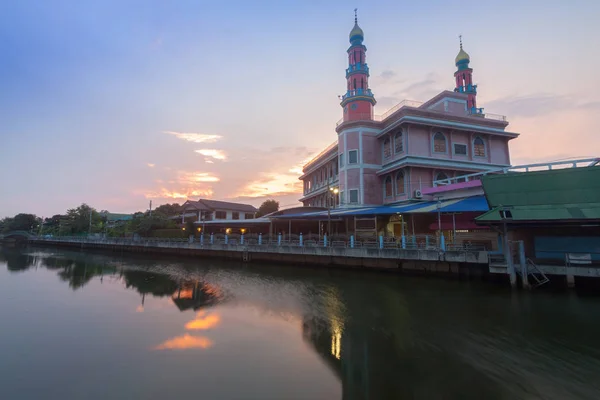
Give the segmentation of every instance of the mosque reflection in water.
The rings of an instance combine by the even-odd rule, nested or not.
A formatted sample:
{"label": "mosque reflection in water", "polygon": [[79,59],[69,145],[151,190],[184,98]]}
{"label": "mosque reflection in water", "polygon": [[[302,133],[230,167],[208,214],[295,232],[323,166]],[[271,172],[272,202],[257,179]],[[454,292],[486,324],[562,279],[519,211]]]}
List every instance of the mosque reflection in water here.
{"label": "mosque reflection in water", "polygon": [[[362,286],[338,284],[310,301],[323,303],[317,311],[311,306],[304,307],[301,327],[302,337],[309,347],[315,351],[342,383],[342,399],[431,398],[453,398],[465,393],[465,387],[469,387],[469,395],[460,398],[478,398],[497,399],[504,398],[500,389],[492,389],[495,383],[481,372],[444,350],[444,336],[442,332],[429,332],[425,329],[420,331],[418,337],[413,333],[419,330],[420,319],[410,315],[408,304],[397,291],[375,284],[368,304],[364,304],[364,296],[357,295]],[[96,277],[101,281],[107,279],[122,281],[126,288],[135,289],[140,295],[143,308],[145,296],[168,297],[181,312],[192,310],[198,313],[196,320],[188,322],[185,330],[195,330],[194,324],[206,324],[200,309],[220,304],[235,293],[230,294],[218,285],[198,278],[186,279],[186,267],[182,265],[165,270],[158,267],[155,261],[133,260],[121,262],[105,256],[85,254],[53,255],[2,250],[0,260],[5,262],[9,271],[16,273],[32,268],[44,268],[57,271],[59,277],[74,290],[80,289]],[[320,285],[319,277],[288,276],[286,271],[272,279],[310,281],[310,285]],[[168,341],[156,348],[182,345]],[[440,342],[440,348],[431,349],[429,343]],[[208,347],[211,343],[201,343],[195,347]],[[430,372],[441,369],[448,372],[440,374]],[[248,273],[237,269],[236,273]]]}

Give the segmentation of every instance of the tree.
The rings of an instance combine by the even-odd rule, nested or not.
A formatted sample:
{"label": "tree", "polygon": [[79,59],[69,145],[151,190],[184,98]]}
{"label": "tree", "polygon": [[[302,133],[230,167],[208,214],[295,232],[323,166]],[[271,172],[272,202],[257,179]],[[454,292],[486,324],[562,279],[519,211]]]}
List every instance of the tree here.
{"label": "tree", "polygon": [[19,230],[24,231],[28,231],[37,230],[41,221],[42,220],[33,214],[20,213],[15,216],[9,220],[4,229],[8,231],[15,231]]}
{"label": "tree", "polygon": [[167,216],[175,216],[181,214],[182,208],[178,203],[175,203],[171,204],[167,203],[159,206],[154,210],[153,209],[153,214],[158,213],[163,214]]}
{"label": "tree", "polygon": [[279,202],[272,199],[271,199],[264,201],[259,208],[257,213],[256,216],[259,217],[275,212],[279,210]]}
{"label": "tree", "polygon": [[90,212],[92,222],[91,231],[96,232],[100,230],[102,226],[102,216],[95,209],[84,203],[74,209],[69,209],[66,216],[68,220],[68,224],[70,233],[87,233],[90,229]]}

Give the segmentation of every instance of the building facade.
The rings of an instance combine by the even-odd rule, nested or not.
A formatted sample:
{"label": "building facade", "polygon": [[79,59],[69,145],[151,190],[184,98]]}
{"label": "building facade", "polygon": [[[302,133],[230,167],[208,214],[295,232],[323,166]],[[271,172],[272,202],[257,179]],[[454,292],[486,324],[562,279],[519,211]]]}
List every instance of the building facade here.
{"label": "building facade", "polygon": [[485,113],[483,109],[477,107],[477,86],[474,82],[469,56],[463,49],[461,39],[459,52],[455,60],[454,89],[443,91],[426,102],[403,101],[382,115],[374,115],[376,99],[369,85],[370,70],[366,60],[367,47],[363,44],[364,34],[355,17],[355,24],[349,35],[348,66],[345,72],[347,92],[340,98],[343,115],[336,127],[337,140],[304,166],[301,178],[303,182],[303,195],[300,201],[306,206],[333,206],[348,207],[390,204],[424,197],[423,191],[449,179],[473,173],[498,170],[510,166],[509,141],[519,135],[506,130],[508,123],[504,116]]}

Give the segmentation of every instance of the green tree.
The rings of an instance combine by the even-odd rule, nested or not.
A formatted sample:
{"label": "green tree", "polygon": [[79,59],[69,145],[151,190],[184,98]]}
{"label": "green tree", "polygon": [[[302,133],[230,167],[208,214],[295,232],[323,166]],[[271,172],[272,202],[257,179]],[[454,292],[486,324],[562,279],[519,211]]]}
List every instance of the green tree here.
{"label": "green tree", "polygon": [[15,231],[19,230],[26,231],[32,231],[37,232],[41,223],[41,219],[33,214],[20,213],[15,216],[9,221],[8,226],[8,231]]}
{"label": "green tree", "polygon": [[76,208],[67,210],[66,216],[68,221],[66,231],[75,234],[86,233],[90,231],[90,213],[91,215],[91,233],[102,231],[102,223],[103,219],[101,214],[87,204],[84,203]]}
{"label": "green tree", "polygon": [[162,214],[166,216],[173,216],[180,215],[182,210],[182,206],[177,203],[170,204],[168,203],[159,206],[151,213],[158,213]]}
{"label": "green tree", "polygon": [[257,213],[256,216],[259,217],[275,212],[279,210],[279,202],[272,199],[269,199],[264,201],[259,208]]}

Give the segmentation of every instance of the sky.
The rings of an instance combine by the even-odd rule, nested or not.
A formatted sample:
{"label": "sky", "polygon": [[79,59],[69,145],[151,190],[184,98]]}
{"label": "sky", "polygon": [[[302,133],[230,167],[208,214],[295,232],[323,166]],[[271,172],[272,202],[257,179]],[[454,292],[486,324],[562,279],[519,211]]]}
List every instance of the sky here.
{"label": "sky", "polygon": [[375,112],[380,114],[404,99],[424,101],[445,89],[453,90],[456,52],[460,33],[478,84],[478,105],[489,112],[508,116],[509,130],[522,135],[511,143],[512,165],[577,157],[599,156],[600,79],[597,74],[600,1],[448,1],[408,2],[371,0],[363,5],[337,1],[322,1],[78,0],[23,0],[0,3],[0,218],[27,211],[44,217],[63,212],[84,202],[100,210],[131,212],[148,209],[149,199],[156,205],[204,197],[259,205],[267,198],[275,198],[283,206],[297,205],[301,190],[301,165],[336,140],[335,123],[343,115],[337,96],[345,92],[346,49],[356,6],[363,31],[371,74],[370,85],[378,101]]}

